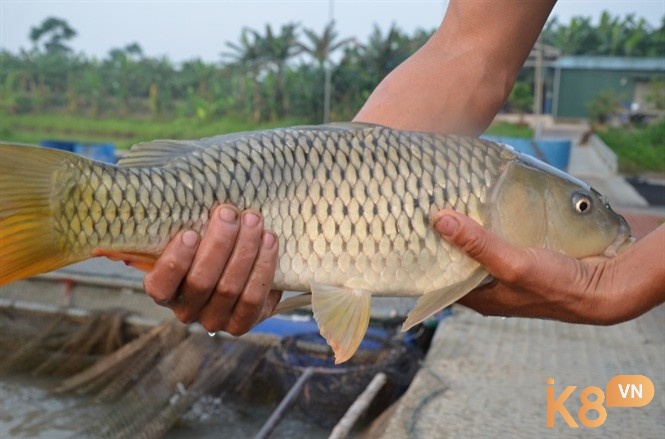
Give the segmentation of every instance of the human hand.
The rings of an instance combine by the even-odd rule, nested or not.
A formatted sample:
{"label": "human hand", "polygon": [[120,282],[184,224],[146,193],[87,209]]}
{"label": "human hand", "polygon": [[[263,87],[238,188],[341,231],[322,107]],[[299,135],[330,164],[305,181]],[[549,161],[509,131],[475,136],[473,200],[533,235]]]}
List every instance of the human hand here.
{"label": "human hand", "polygon": [[638,316],[665,300],[664,281],[665,265],[656,263],[657,248],[664,248],[665,227],[661,227],[646,238],[614,258],[597,257],[579,260],[549,250],[516,247],[494,235],[466,216],[449,210],[444,210],[437,213],[433,219],[435,229],[448,241],[482,264],[495,280],[491,283],[473,291],[458,302],[484,315],[532,317],[551,319],[569,322],[596,324],[615,324]]}
{"label": "human hand", "polygon": [[250,209],[240,212],[233,206],[222,205],[213,211],[208,226],[202,239],[192,230],[182,231],[172,239],[152,269],[144,278],[144,289],[159,304],[170,308],[179,320],[185,323],[199,322],[207,331],[212,332],[223,330],[233,335],[242,335],[257,323],[270,315],[281,298],[281,291],[271,291],[277,261],[278,243],[274,234],[263,229],[264,223],[259,213]]}

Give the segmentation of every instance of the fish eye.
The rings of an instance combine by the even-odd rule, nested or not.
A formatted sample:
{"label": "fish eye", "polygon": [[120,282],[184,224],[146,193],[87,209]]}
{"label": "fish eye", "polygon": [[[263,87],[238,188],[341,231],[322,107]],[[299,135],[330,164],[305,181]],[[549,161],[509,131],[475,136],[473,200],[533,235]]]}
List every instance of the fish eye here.
{"label": "fish eye", "polygon": [[592,201],[589,195],[585,193],[581,192],[575,192],[572,197],[572,201],[575,209],[577,213],[581,214],[585,214],[590,212],[592,207]]}

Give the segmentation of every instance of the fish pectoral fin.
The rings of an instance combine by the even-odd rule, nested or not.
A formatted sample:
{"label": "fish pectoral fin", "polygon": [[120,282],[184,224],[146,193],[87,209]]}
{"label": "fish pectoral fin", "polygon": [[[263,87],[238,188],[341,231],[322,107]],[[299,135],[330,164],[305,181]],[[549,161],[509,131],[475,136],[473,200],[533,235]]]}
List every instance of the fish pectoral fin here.
{"label": "fish pectoral fin", "polygon": [[105,257],[114,261],[121,261],[128,265],[145,272],[148,272],[152,270],[158,258],[158,255],[135,252],[121,252],[116,250],[106,249],[98,249],[93,250],[92,255],[98,257]]}
{"label": "fish pectoral fin", "polygon": [[367,290],[313,283],[311,284],[312,296],[312,306],[314,317],[319,327],[320,332],[332,349],[335,355],[335,364],[339,364],[349,359],[358,348],[369,326],[371,303],[371,293]]}
{"label": "fish pectoral fin", "polygon": [[468,278],[438,290],[428,292],[422,295],[417,302],[415,307],[408,313],[407,318],[403,324],[402,331],[406,331],[441,310],[450,305],[480,285],[490,275],[481,267],[477,267]]}
{"label": "fish pectoral fin", "polygon": [[304,293],[283,300],[277,305],[272,314],[272,316],[289,311],[295,309],[311,305],[312,301],[311,293]]}

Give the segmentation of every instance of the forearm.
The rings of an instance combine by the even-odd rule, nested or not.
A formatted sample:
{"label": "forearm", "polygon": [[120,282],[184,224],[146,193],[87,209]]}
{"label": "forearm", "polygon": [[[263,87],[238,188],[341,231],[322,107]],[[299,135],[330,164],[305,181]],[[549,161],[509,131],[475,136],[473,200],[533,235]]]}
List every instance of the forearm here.
{"label": "forearm", "polygon": [[471,135],[478,135],[484,131],[500,108],[511,89],[517,74],[544,24],[556,0],[524,1],[520,0],[484,1],[451,0],[442,24],[427,43],[383,80],[357,115],[355,120],[382,124],[397,128]]}

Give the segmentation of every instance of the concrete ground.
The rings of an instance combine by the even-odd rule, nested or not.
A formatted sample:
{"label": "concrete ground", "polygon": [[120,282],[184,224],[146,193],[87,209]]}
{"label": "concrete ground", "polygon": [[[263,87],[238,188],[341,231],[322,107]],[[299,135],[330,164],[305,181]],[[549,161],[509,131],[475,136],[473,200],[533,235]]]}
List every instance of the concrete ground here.
{"label": "concrete ground", "polygon": [[[389,415],[377,422],[370,436],[388,439],[407,438],[491,438],[544,437],[665,438],[665,305],[661,305],[638,319],[610,327],[579,325],[532,319],[484,317],[461,306],[454,306],[452,315],[441,322],[423,365],[411,386]],[[624,214],[638,239],[665,222],[665,208],[650,208],[645,200],[590,149],[574,143],[569,172],[587,181],[609,198],[615,209]],[[639,408],[608,408],[605,424],[595,428],[584,427],[578,420],[581,391],[588,386],[596,386],[604,391],[610,378],[620,374],[646,375],[655,384],[655,397],[647,406]],[[570,428],[559,414],[555,415],[554,429],[546,426],[546,393],[548,378],[554,378],[555,398],[568,386],[579,386],[565,402],[566,409],[581,428]],[[547,126],[543,133],[552,137],[582,134],[574,127],[565,127],[566,133]],[[665,256],[654,254],[654,263],[665,264]]]}

